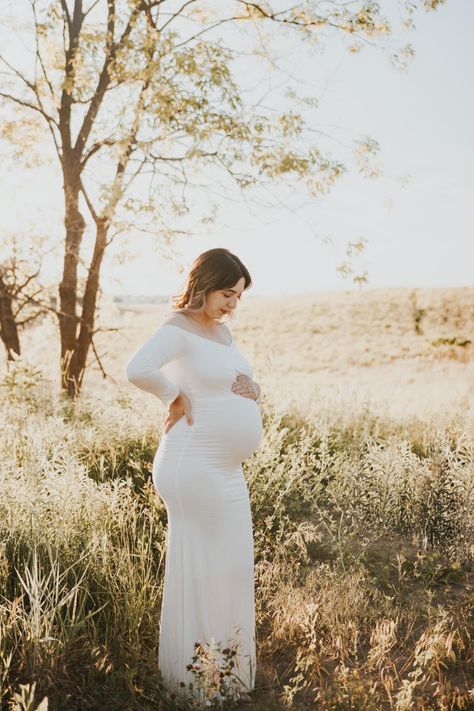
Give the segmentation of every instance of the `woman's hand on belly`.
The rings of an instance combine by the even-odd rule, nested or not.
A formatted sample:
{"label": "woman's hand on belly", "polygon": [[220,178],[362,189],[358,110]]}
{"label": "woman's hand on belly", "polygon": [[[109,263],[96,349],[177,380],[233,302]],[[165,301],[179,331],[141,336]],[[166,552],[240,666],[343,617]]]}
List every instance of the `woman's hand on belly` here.
{"label": "woman's hand on belly", "polygon": [[165,416],[164,425],[164,433],[166,434],[176,422],[180,420],[183,415],[185,415],[189,425],[193,425],[193,420],[190,401],[186,395],[180,391],[179,394],[173,402],[169,404],[167,412]]}
{"label": "woman's hand on belly", "polygon": [[231,388],[234,393],[255,400],[257,399],[260,393],[260,386],[254,381],[244,374],[239,374],[233,383]]}

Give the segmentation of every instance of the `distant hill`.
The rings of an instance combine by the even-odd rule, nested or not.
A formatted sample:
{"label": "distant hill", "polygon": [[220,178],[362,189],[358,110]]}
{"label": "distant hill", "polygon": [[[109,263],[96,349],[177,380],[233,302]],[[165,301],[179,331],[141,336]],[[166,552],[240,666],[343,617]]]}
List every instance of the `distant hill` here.
{"label": "distant hill", "polygon": [[120,295],[115,295],[113,298],[113,302],[116,303],[134,304],[141,303],[167,303],[169,299],[169,295],[134,295],[122,294]]}

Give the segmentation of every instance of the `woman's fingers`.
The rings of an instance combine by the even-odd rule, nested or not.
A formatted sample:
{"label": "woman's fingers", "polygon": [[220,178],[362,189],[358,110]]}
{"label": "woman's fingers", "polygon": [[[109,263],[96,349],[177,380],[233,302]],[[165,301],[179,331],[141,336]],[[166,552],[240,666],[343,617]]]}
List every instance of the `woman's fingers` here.
{"label": "woman's fingers", "polygon": [[189,424],[192,425],[193,421],[192,413],[189,407],[188,410],[183,412],[178,416],[171,417],[169,413],[167,417],[164,422],[164,432],[166,433],[185,415]]}
{"label": "woman's fingers", "polygon": [[174,425],[178,421],[185,415],[189,425],[193,425],[193,419],[191,409],[191,404],[185,394],[180,392],[181,397],[179,402],[176,400],[172,403],[169,406],[164,423],[164,432],[167,433]]}
{"label": "woman's fingers", "polygon": [[164,432],[167,433],[176,423],[180,418],[177,419],[169,420],[165,423],[165,425]]}
{"label": "woman's fingers", "polygon": [[237,376],[232,385],[232,388],[235,390],[240,391],[248,389],[250,380],[249,380],[248,376],[246,376],[241,374]]}
{"label": "woman's fingers", "polygon": [[193,418],[192,416],[191,405],[189,400],[186,396],[184,408],[184,413],[183,413],[186,417],[189,425],[193,425]]}
{"label": "woman's fingers", "polygon": [[179,418],[170,414],[172,413],[168,411],[166,414],[164,421],[164,433],[167,433],[173,426],[178,420]]}
{"label": "woman's fingers", "polygon": [[187,408],[186,413],[185,413],[187,418],[188,424],[191,425],[193,424],[193,420],[191,412],[191,408]]}
{"label": "woman's fingers", "polygon": [[231,387],[232,391],[236,394],[255,399],[257,394],[253,385],[253,381],[245,374],[239,374],[236,378]]}

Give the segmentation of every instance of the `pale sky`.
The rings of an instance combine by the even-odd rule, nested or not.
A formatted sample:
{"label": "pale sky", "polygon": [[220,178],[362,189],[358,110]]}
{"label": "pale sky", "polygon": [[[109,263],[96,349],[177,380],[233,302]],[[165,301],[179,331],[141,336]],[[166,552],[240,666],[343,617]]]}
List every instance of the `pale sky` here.
{"label": "pale sky", "polygon": [[[470,0],[450,0],[435,13],[418,12],[415,16],[416,30],[396,37],[412,43],[417,53],[406,73],[396,72],[382,52],[368,46],[360,54],[349,54],[340,40],[327,43],[325,53],[290,56],[291,70],[305,82],[304,94],[319,96],[320,104],[314,113],[315,127],[348,144],[351,139],[367,135],[378,141],[382,148],[375,161],[384,171],[383,177],[368,179],[358,175],[354,169],[340,179],[330,194],[311,200],[303,193],[291,196],[292,204],[306,203],[295,212],[253,206],[251,215],[244,204],[222,203],[220,223],[207,236],[200,234],[177,241],[174,248],[185,271],[199,253],[214,246],[227,247],[243,260],[253,277],[253,294],[284,294],[355,288],[335,270],[344,258],[345,244],[363,237],[369,242],[357,264],[369,271],[369,287],[399,287],[466,286],[474,284],[474,143],[471,135],[474,124],[474,44],[471,37],[474,26],[474,3]],[[28,174],[11,170],[4,192],[3,230],[27,230],[32,221],[45,226],[61,221],[62,197],[54,181],[47,184],[41,171]],[[106,293],[165,294],[177,292],[184,280],[176,265],[143,243],[136,258],[120,264],[110,257],[105,265],[103,286]],[[47,275],[59,270],[62,260],[58,258],[46,266]],[[336,142],[332,144],[333,157],[343,158]],[[325,243],[323,237],[332,237],[333,243]]]}

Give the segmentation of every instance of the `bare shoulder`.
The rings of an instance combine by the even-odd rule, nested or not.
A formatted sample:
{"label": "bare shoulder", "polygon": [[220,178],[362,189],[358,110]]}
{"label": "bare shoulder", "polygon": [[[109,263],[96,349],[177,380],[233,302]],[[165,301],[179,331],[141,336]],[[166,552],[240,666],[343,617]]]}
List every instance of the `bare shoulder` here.
{"label": "bare shoulder", "polygon": [[[177,310],[165,312],[160,325],[175,325],[197,334],[199,335],[203,335],[202,329],[183,312]],[[223,338],[227,343],[233,340],[233,334],[225,324],[221,323],[216,325],[216,333],[221,333]],[[206,333],[204,337],[208,337]]]}
{"label": "bare shoulder", "polygon": [[168,324],[181,326],[188,321],[186,315],[178,311],[167,311],[161,321],[161,325],[166,325]]}

